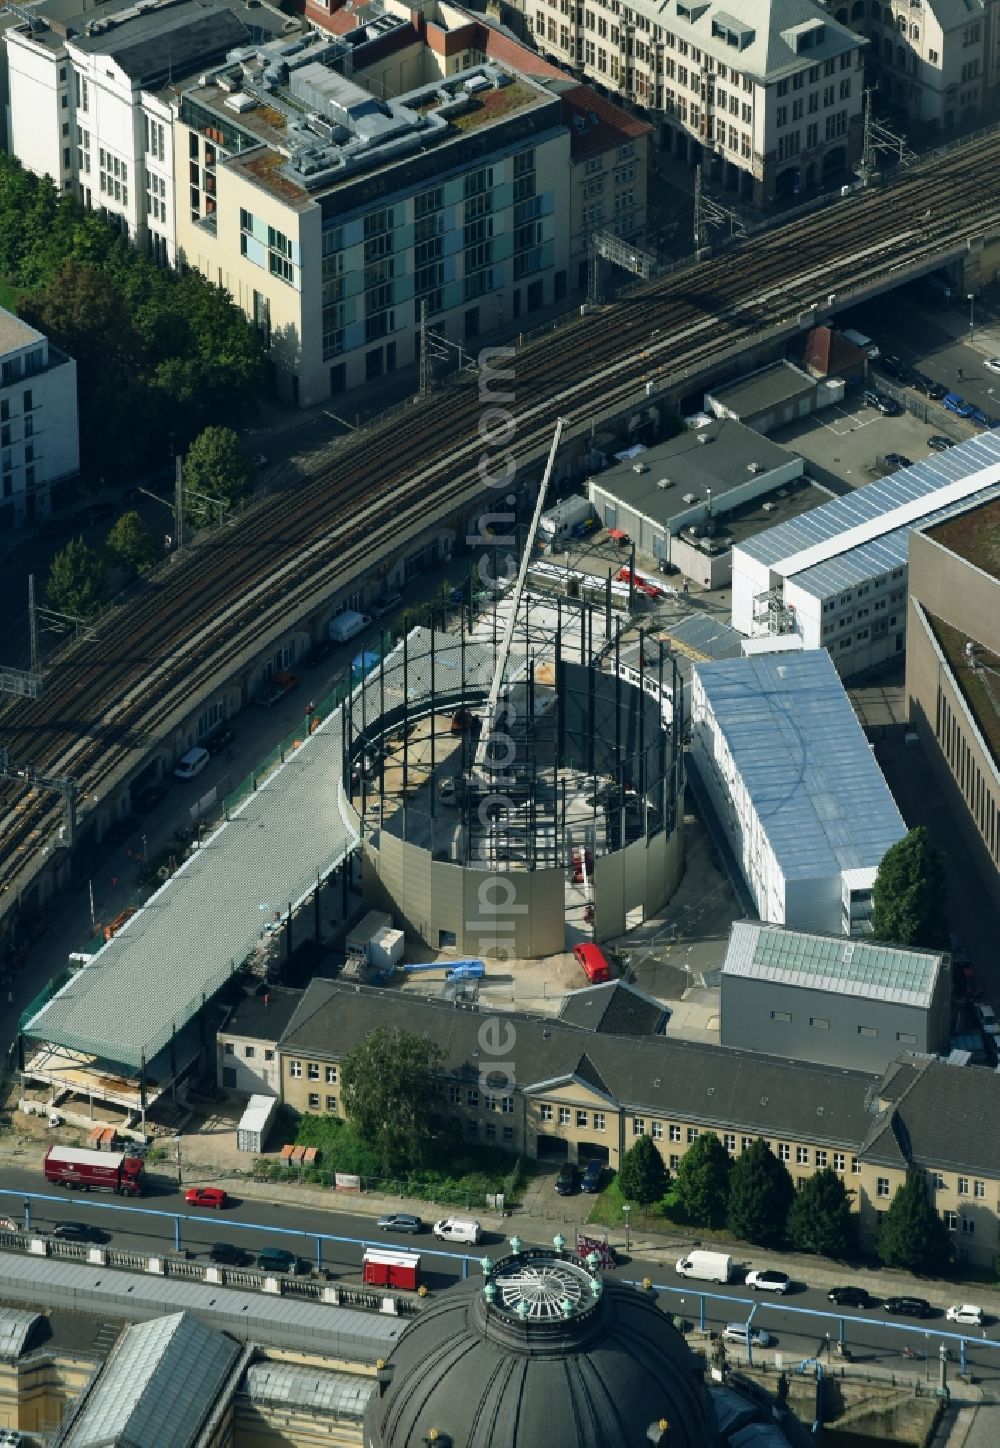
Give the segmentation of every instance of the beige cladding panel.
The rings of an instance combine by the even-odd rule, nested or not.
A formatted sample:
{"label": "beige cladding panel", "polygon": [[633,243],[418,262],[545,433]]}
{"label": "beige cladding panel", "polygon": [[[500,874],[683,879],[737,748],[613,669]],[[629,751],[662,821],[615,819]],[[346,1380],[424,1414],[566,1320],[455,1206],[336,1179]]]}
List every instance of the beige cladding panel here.
{"label": "beige cladding panel", "polygon": [[1000,580],[986,573],[918,531],[910,534],[908,583],[910,595],[918,600],[927,612],[948,622],[991,650],[1000,654]]}

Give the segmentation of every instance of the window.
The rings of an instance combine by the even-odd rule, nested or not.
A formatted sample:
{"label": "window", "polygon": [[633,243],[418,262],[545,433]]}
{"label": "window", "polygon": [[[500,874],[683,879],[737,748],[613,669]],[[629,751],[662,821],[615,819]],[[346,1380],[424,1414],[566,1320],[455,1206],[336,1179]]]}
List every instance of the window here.
{"label": "window", "polygon": [[551,1122],[553,1118],[553,1109],[551,1105],[546,1104],[542,1104],[539,1109],[540,1111],[540,1119],[545,1122]]}
{"label": "window", "polygon": [[265,1062],[273,1062],[275,1054],[273,1049],[264,1049],[264,1058]]}
{"label": "window", "polygon": [[828,1030],[830,1024],[828,1018],[816,1017],[810,1017],[810,1025],[817,1029]]}
{"label": "window", "polygon": [[846,1158],[844,1153],[840,1152],[833,1152],[833,1168],[835,1172],[843,1173],[845,1169]]}
{"label": "window", "polygon": [[680,1158],[678,1154],[671,1154],[669,1157],[669,1168],[673,1173],[678,1169]]}
{"label": "window", "polygon": [[559,1125],[569,1125],[571,1121],[571,1113],[569,1108],[563,1107],[559,1107]]}
{"label": "window", "polygon": [[337,1080],[337,1067],[335,1066],[327,1065],[325,1069],[325,1080],[327,1084],[335,1084]]}
{"label": "window", "polygon": [[725,1133],[723,1136],[723,1144],[727,1151],[735,1153],[736,1148],[736,1137],[735,1133]]}
{"label": "window", "polygon": [[890,1186],[889,1179],[882,1177],[876,1177],[876,1196],[883,1199],[888,1198],[890,1194]]}
{"label": "window", "polygon": [[661,1140],[663,1136],[663,1126],[662,1122],[653,1120],[651,1123],[650,1133],[652,1138],[656,1140]]}
{"label": "window", "polygon": [[320,1103],[320,1094],[315,1092],[310,1092],[308,1095],[308,1105],[310,1109],[319,1109]]}
{"label": "window", "polygon": [[967,1217],[961,1217],[961,1226],[963,1234],[969,1235],[973,1235],[975,1231],[975,1220]]}
{"label": "window", "polygon": [[606,1128],[606,1117],[604,1112],[594,1112],[593,1117],[593,1130],[603,1132]]}
{"label": "window", "polygon": [[224,1055],[235,1055],[235,1045],[231,1042],[226,1042],[224,1046]]}
{"label": "window", "polygon": [[870,1038],[878,1038],[878,1027],[858,1025],[857,1030],[858,1035]]}
{"label": "window", "polygon": [[512,1126],[504,1126],[502,1129],[502,1138],[505,1143],[512,1143],[514,1139],[514,1131]]}
{"label": "window", "polygon": [[917,1042],[915,1034],[904,1032],[896,1032],[896,1039],[898,1043],[910,1046],[915,1046]]}
{"label": "window", "polygon": [[698,1129],[689,1127],[687,1130],[687,1143],[690,1145],[697,1139],[700,1133]]}
{"label": "window", "polygon": [[450,1085],[448,1089],[449,1091],[449,1103],[453,1105],[459,1105],[461,1102],[461,1088],[456,1085]]}
{"label": "window", "polygon": [[754,1139],[748,1136],[742,1136],[740,1139],[740,1145],[741,1151],[746,1151],[752,1144],[753,1140]]}
{"label": "window", "polygon": [[861,1167],[857,1157],[852,1155],[851,1160],[851,1174],[860,1174]]}
{"label": "window", "polygon": [[828,1155],[826,1150],[821,1149],[817,1149],[815,1153],[815,1166],[820,1169],[826,1168]]}
{"label": "window", "polygon": [[803,1146],[796,1146],[796,1163],[799,1165],[804,1165],[808,1163],[808,1149]]}
{"label": "window", "polygon": [[301,1061],[297,1060],[291,1060],[289,1069],[291,1078],[296,1079],[301,1078],[302,1074],[302,1070]]}
{"label": "window", "polygon": [[244,1049],[244,1054],[246,1059],[253,1059],[255,1056],[255,1047],[251,1045],[247,1045]]}
{"label": "window", "polygon": [[588,1112],[585,1110],[580,1110],[578,1109],[576,1113],[576,1124],[578,1128],[586,1128],[588,1125]]}
{"label": "window", "polygon": [[980,1180],[975,1180],[973,1184],[973,1194],[975,1198],[980,1199],[985,1198],[985,1183]]}
{"label": "window", "polygon": [[467,1089],[466,1105],[471,1108],[477,1108],[479,1105],[479,1094],[477,1090],[471,1089]]}
{"label": "window", "polygon": [[645,1119],[637,1117],[633,1118],[632,1127],[633,1135],[637,1137],[645,1135],[646,1127]]}
{"label": "window", "polygon": [[772,1010],[770,1013],[772,1020],[782,1023],[790,1023],[792,1019],[791,1013],[786,1011],[776,1010]]}
{"label": "window", "polygon": [[320,1068],[318,1063],[310,1062],[307,1066],[307,1071],[308,1079],[316,1081],[320,1080]]}
{"label": "window", "polygon": [[955,1211],[947,1210],[942,1214],[945,1225],[949,1231],[956,1231],[958,1224],[958,1216]]}
{"label": "window", "polygon": [[782,1162],[788,1162],[790,1159],[790,1146],[786,1143],[780,1142],[778,1145],[778,1159]]}
{"label": "window", "polygon": [[495,1123],[489,1122],[485,1126],[485,1137],[490,1140],[495,1139],[496,1133],[496,1127]]}
{"label": "window", "polygon": [[294,279],[294,268],[292,262],[292,243],[283,233],[268,225],[268,269],[271,274],[288,283],[292,283]]}
{"label": "window", "polygon": [[678,1125],[672,1124],[668,1126],[668,1139],[672,1142],[680,1142],[682,1138],[681,1129]]}
{"label": "window", "polygon": [[932,1175],[933,1183],[935,1190],[942,1190],[945,1186],[945,1182],[940,1173],[935,1172],[930,1175]]}
{"label": "window", "polygon": [[512,1096],[504,1096],[501,1100],[501,1110],[502,1114],[512,1114],[514,1109],[514,1100]]}
{"label": "window", "polygon": [[969,1179],[960,1175],[957,1180],[957,1191],[959,1195],[969,1195]]}
{"label": "window", "polygon": [[478,1122],[473,1119],[467,1119],[465,1124],[466,1126],[466,1135],[472,1137],[478,1136]]}
{"label": "window", "polygon": [[327,1094],[325,1098],[325,1106],[327,1111],[332,1113],[336,1111],[336,1095]]}

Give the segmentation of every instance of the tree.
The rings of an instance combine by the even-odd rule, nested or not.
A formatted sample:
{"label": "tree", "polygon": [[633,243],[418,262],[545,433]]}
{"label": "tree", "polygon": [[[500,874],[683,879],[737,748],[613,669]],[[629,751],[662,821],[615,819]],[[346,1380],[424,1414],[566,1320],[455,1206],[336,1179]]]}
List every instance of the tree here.
{"label": "tree", "polygon": [[764,1140],[758,1137],[733,1163],[730,1174],[728,1226],[735,1235],[757,1244],[771,1246],[779,1244],[783,1238],[789,1211],[795,1193],[792,1180],[785,1166],[774,1155]]}
{"label": "tree", "polygon": [[874,885],[872,926],[875,939],[901,945],[947,950],[949,943],[947,900],[947,879],[940,855],[932,844],[926,827],[920,826],[889,848],[879,865]]}
{"label": "tree", "polygon": [[131,574],[146,574],[161,555],[161,551],[137,511],[128,511],[119,518],[107,535],[106,548],[113,561]]}
{"label": "tree", "polygon": [[680,1161],[675,1177],[675,1188],[677,1197],[691,1223],[718,1229],[725,1224],[729,1191],[730,1157],[715,1132],[706,1131],[699,1135]]}
{"label": "tree", "polygon": [[104,372],[123,373],[138,357],[141,345],[133,330],[128,308],[119,290],[109,277],[90,267],[67,260],[60,265],[45,288],[22,302],[20,310],[23,318],[44,332],[76,361],[80,379],[90,377],[97,368]]}
{"label": "tree", "polygon": [[668,1189],[670,1177],[659,1151],[651,1138],[645,1135],[640,1137],[623,1157],[618,1179],[620,1189],[625,1199],[647,1206],[662,1199]]}
{"label": "tree", "polygon": [[808,1179],[795,1197],[788,1216],[787,1229],[790,1243],[797,1250],[841,1259],[850,1254],[856,1243],[856,1219],[843,1181],[831,1168],[825,1168]]}
{"label": "tree", "polygon": [[923,1174],[912,1169],[907,1172],[904,1184],[898,1188],[880,1224],[877,1241],[877,1253],[885,1265],[931,1275],[945,1270],[951,1258],[951,1241],[947,1227],[935,1209]]}
{"label": "tree", "polygon": [[53,558],[46,586],[46,604],[53,610],[76,617],[89,618],[98,610],[104,598],[105,570],[100,556],[85,544],[81,536],[73,539]]}
{"label": "tree", "polygon": [[445,1059],[441,1048],[422,1037],[394,1028],[378,1027],[344,1057],[341,1068],[342,1096],[345,1111],[359,1138],[377,1150],[383,1171],[388,1174],[424,1163],[432,1135],[430,1121],[438,1104],[439,1087],[437,1079]]}
{"label": "tree", "polygon": [[249,489],[253,472],[252,461],[242,449],[236,433],[226,427],[208,426],[191,444],[184,459],[183,478],[185,494],[185,519],[198,528],[218,522],[222,513],[229,510]]}

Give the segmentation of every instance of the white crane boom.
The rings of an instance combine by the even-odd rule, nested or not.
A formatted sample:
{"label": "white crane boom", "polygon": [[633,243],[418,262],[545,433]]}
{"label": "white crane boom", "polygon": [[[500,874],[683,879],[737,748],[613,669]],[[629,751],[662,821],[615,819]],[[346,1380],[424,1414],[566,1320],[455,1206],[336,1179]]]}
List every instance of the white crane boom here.
{"label": "white crane boom", "polygon": [[483,725],[476,748],[474,767],[476,774],[483,771],[502,685],[517,615],[531,557],[533,546],[565,420],[560,418],[557,423],[540,487],[511,601],[509,612],[497,657],[495,670],[485,710]]}

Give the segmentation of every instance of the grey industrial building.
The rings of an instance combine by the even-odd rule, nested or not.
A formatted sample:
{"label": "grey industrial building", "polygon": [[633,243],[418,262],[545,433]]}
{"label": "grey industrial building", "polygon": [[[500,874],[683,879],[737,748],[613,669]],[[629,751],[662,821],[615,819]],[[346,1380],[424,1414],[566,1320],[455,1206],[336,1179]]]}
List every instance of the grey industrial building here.
{"label": "grey industrial building", "polygon": [[746,503],[798,480],[803,474],[804,462],[735,420],[717,420],[688,428],[681,434],[611,468],[588,482],[588,495],[604,526],[626,532],[641,553],[673,563],[687,576],[707,587],[725,587],[731,576],[731,540],[719,517]]}
{"label": "grey industrial building", "polygon": [[819,380],[787,361],[779,361],[718,387],[704,395],[705,412],[715,417],[737,420],[761,435],[840,400],[844,392],[844,383],[835,379]]}
{"label": "grey industrial building", "polygon": [[721,978],[721,1044],[828,1066],[883,1072],[901,1051],[933,1054],[947,1049],[950,1023],[951,982],[947,958],[939,953],[834,936],[805,933],[762,922],[738,921],[733,924]]}

